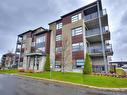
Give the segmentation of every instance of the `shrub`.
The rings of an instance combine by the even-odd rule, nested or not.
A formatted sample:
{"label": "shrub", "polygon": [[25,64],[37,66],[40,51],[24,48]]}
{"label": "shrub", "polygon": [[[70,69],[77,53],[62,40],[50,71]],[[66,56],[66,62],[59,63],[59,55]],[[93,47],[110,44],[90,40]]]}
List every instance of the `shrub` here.
{"label": "shrub", "polygon": [[48,53],[46,56],[46,59],[44,67],[44,71],[50,71],[50,58]]}
{"label": "shrub", "polygon": [[112,65],[111,64],[109,72],[113,74],[114,73],[116,73],[116,66]]}
{"label": "shrub", "polygon": [[125,77],[126,76],[126,72],[121,68],[117,68],[116,70],[116,74],[119,76]]}
{"label": "shrub", "polygon": [[19,68],[18,71],[20,72],[24,72],[26,71],[22,68]]}
{"label": "shrub", "polygon": [[112,67],[109,72],[111,73],[115,73],[115,71]]}
{"label": "shrub", "polygon": [[27,73],[31,73],[35,72],[31,69],[30,69],[25,72]]}
{"label": "shrub", "polygon": [[90,57],[88,53],[86,53],[86,58],[84,63],[84,67],[83,74],[92,74],[92,63]]}

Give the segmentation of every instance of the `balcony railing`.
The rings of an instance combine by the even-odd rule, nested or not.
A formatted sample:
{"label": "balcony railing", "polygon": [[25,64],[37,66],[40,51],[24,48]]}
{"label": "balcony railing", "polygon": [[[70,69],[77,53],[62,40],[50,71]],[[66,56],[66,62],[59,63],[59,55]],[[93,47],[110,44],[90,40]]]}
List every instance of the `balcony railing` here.
{"label": "balcony railing", "polygon": [[[100,46],[96,47],[88,47],[87,49],[90,54],[93,53],[103,53],[102,48],[103,47]],[[105,48],[105,52],[112,52],[112,45],[110,44],[108,45],[106,45]]]}
{"label": "balcony railing", "polygon": [[[86,36],[96,35],[100,35],[100,29],[98,28],[94,28],[96,29],[87,30],[86,32]],[[104,26],[106,27],[102,27],[102,32],[105,33],[105,32],[109,32],[109,30],[108,26]]]}
{"label": "balcony railing", "polygon": [[110,45],[109,43],[107,46],[106,44],[105,51],[108,52],[113,52],[112,47],[111,43]]}
{"label": "balcony railing", "polygon": [[18,48],[17,47],[16,52],[20,52],[21,50],[22,49]]}
{"label": "balcony railing", "polygon": [[37,49],[36,48],[35,53],[39,53],[43,55],[46,55],[46,51],[42,51],[42,50]]}
{"label": "balcony railing", "polygon": [[22,43],[22,39],[18,39],[17,43],[20,44]]}
{"label": "balcony railing", "polygon": [[[94,12],[94,13],[87,15],[84,17],[85,21],[87,21],[98,18],[98,12]],[[104,10],[100,11],[100,15],[101,17],[107,14],[106,9],[102,9]]]}

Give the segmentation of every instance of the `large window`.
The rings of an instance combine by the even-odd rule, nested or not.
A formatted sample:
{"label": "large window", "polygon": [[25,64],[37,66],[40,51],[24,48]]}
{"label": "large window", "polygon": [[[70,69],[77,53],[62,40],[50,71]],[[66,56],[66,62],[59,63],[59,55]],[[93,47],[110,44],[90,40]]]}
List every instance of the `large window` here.
{"label": "large window", "polygon": [[39,35],[41,36],[37,36],[36,40],[36,44],[37,43],[45,42],[45,35]]}
{"label": "large window", "polygon": [[71,17],[71,22],[77,22],[75,21],[81,20],[82,16],[81,18],[81,13],[78,14]]}
{"label": "large window", "polygon": [[56,37],[56,41],[58,41],[62,40],[62,35],[57,35]]}
{"label": "large window", "polygon": [[41,36],[37,36],[36,41],[36,47],[37,51],[45,52],[45,35],[39,35]]}
{"label": "large window", "polygon": [[75,51],[84,50],[84,47],[83,42],[78,43],[72,44],[72,51]]}
{"label": "large window", "polygon": [[58,23],[56,26],[56,29],[61,29],[62,27],[62,23]]}
{"label": "large window", "polygon": [[72,36],[74,36],[82,34],[83,30],[82,32],[82,27],[80,27],[72,29]]}

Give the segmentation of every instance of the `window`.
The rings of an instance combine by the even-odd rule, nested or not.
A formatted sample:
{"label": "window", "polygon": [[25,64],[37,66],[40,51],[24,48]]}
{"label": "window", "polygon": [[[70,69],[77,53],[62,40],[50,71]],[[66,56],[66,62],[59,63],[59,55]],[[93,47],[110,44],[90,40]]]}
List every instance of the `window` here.
{"label": "window", "polygon": [[82,32],[82,27],[77,27],[79,28],[72,29],[72,36],[74,36],[82,34],[83,30]]}
{"label": "window", "polygon": [[84,64],[84,60],[83,59],[79,59],[77,60],[76,61],[76,66],[83,66]]}
{"label": "window", "polygon": [[71,17],[71,22],[77,22],[75,21],[81,20],[82,16],[81,18],[81,13],[78,14]]}
{"label": "window", "polygon": [[62,51],[62,47],[57,47],[56,50],[57,53],[61,53]]}
{"label": "window", "polygon": [[36,44],[37,43],[45,42],[45,36],[43,35],[39,36],[37,36],[36,40]]}
{"label": "window", "polygon": [[58,23],[56,26],[56,29],[61,29],[62,27],[62,23]]}
{"label": "window", "polygon": [[39,35],[41,36],[37,36],[36,41],[36,47],[37,51],[44,52],[45,52],[45,38],[46,40],[45,35]]}
{"label": "window", "polygon": [[57,35],[56,37],[56,41],[58,41],[62,40],[62,35]]}
{"label": "window", "polygon": [[83,42],[78,43],[72,44],[72,51],[75,51],[84,50]]}

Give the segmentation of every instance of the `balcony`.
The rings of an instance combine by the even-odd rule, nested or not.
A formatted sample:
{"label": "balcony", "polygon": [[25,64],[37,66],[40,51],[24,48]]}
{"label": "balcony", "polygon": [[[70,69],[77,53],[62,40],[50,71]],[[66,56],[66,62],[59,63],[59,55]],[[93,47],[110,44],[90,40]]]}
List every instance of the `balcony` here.
{"label": "balcony", "polygon": [[38,53],[44,56],[46,55],[46,53],[45,49],[35,49],[35,52],[33,53]]}
{"label": "balcony", "polygon": [[[99,28],[94,28],[96,29],[87,30],[85,35],[88,41],[90,42],[94,42],[101,41],[101,33]],[[102,31],[104,40],[110,40],[110,32],[108,26],[104,26],[106,27],[102,27]]]}
{"label": "balcony", "polygon": [[[94,57],[95,56],[103,56],[103,54],[102,47],[100,46],[96,46],[98,47],[88,47],[87,50],[89,52],[90,56]],[[107,56],[109,55],[113,55],[112,45],[110,44],[108,45],[106,45],[105,48],[105,52]]]}
{"label": "balcony", "polygon": [[17,47],[16,52],[20,52],[21,50],[22,49],[18,48]]}
{"label": "balcony", "polygon": [[[99,27],[99,19],[98,12],[94,12],[94,13],[84,16],[85,24],[88,29],[92,28]],[[104,10],[100,11],[100,15],[102,24],[102,26],[107,26],[108,24],[108,18],[107,14],[106,9],[102,9]]]}
{"label": "balcony", "polygon": [[20,40],[19,38],[17,41],[17,44],[21,44],[22,42],[21,38]]}

